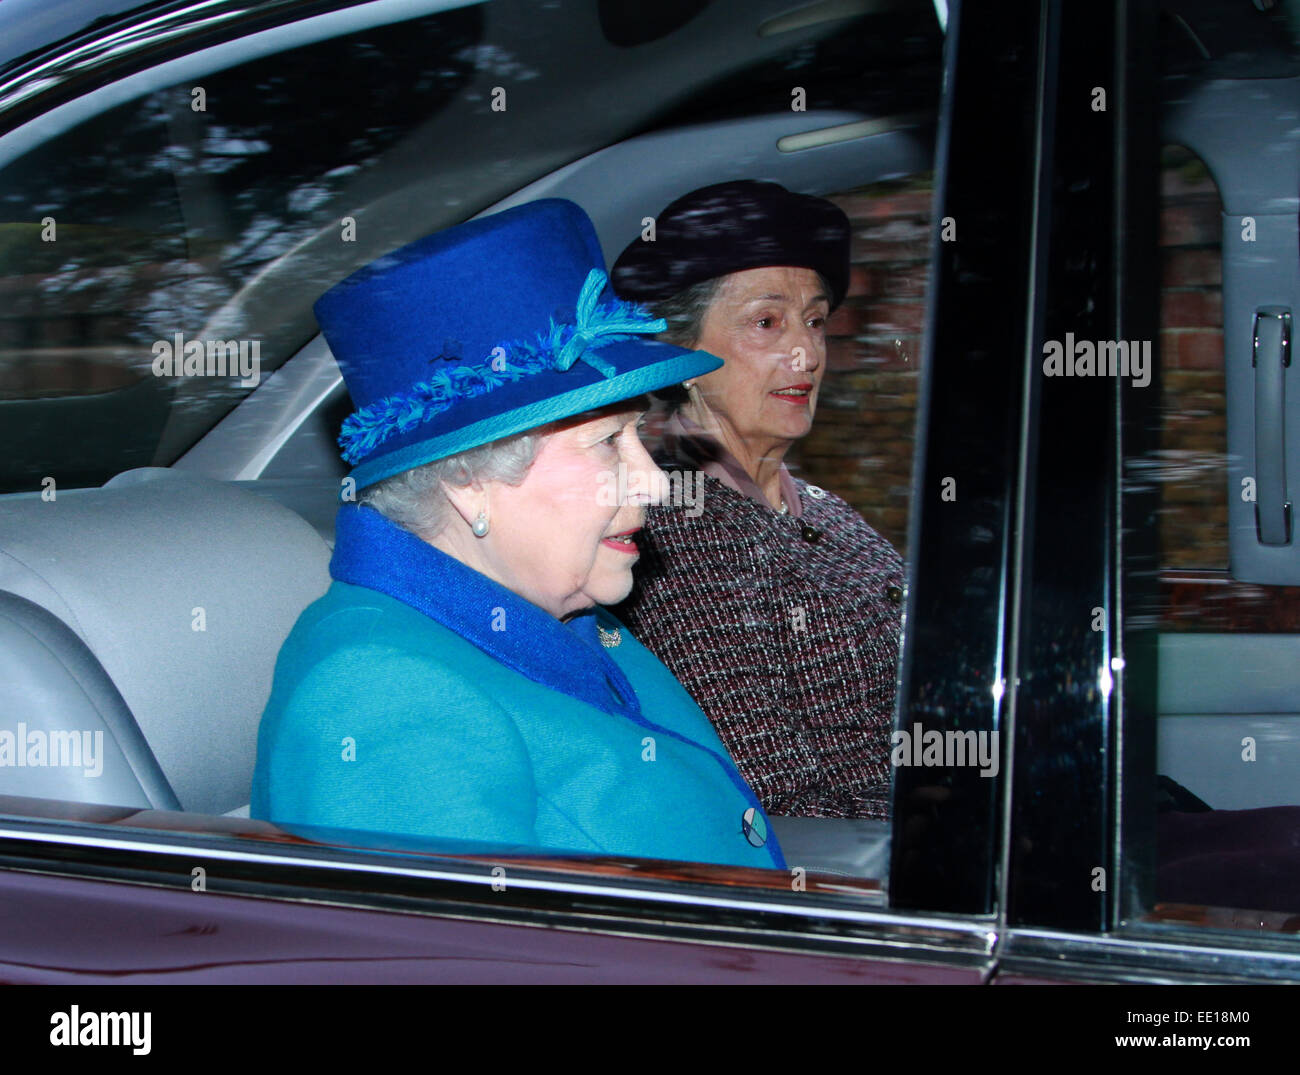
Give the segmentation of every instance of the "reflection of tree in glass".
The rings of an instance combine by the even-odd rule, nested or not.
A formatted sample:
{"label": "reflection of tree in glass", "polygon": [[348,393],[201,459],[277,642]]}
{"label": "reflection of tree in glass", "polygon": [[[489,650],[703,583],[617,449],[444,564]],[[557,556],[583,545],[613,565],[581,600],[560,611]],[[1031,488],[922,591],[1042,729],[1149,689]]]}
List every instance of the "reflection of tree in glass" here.
{"label": "reflection of tree in glass", "polygon": [[[0,232],[0,277],[30,276],[41,300],[34,316],[64,317],[70,292],[84,292],[75,305],[82,313],[133,313],[129,338],[141,344],[178,330],[194,331],[253,274],[334,219],[338,196],[413,127],[440,109],[471,76],[481,15],[464,10],[310,46],[203,77],[207,111],[193,112],[190,84],[157,92],[103,114],[30,153],[4,171]],[[29,229],[45,215],[58,221],[58,242],[44,244]],[[100,271],[123,263],[133,266],[135,298],[128,301],[121,276]]]}
{"label": "reflection of tree in glass", "polygon": [[[253,279],[287,253],[406,179],[389,154],[438,112],[471,80],[484,15],[469,8],[266,57],[202,78],[206,110],[193,111],[190,83],[160,90],[99,115],[36,148],[0,172],[0,403],[11,434],[21,431],[26,457],[0,469],[0,489],[26,489],[39,474],[58,474],[72,484],[96,484],[129,465],[172,463],[248,392],[236,379],[160,379],[152,376],[153,343],[175,337],[258,340],[264,376],[315,333],[309,301],[337,278],[332,263],[298,272],[292,301],[279,284],[250,289]],[[79,408],[75,422],[99,430],[93,451],[63,435],[70,403]],[[48,242],[47,220],[52,219],[57,239]]]}

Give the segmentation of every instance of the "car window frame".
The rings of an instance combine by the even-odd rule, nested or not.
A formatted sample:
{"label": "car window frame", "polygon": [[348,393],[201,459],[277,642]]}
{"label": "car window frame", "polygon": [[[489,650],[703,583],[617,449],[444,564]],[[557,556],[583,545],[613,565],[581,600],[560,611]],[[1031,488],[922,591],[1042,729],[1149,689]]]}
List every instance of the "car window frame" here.
{"label": "car window frame", "polygon": [[[581,879],[555,876],[564,863],[560,857],[517,867],[510,888],[519,906],[508,912],[483,863],[441,858],[434,863],[393,852],[353,852],[321,843],[290,857],[279,850],[286,836],[248,821],[188,817],[157,811],[121,811],[59,803],[12,813],[13,799],[0,801],[0,868],[190,890],[195,859],[224,863],[224,891],[231,894],[388,908],[400,897],[403,908],[440,916],[463,916],[550,926],[556,922],[545,900],[557,900],[566,926],[676,939],[709,938],[766,947],[796,947],[804,951],[847,951],[891,962],[916,962],[960,969],[969,980],[985,981],[991,972],[994,941],[990,913],[950,914],[894,908],[875,900],[872,885],[812,877],[806,885],[770,883],[759,888],[723,867],[660,868],[652,884],[637,880],[647,870],[602,863],[598,874],[585,863],[569,863]],[[64,101],[51,88],[52,110],[9,128],[5,122],[23,114],[12,97],[0,100],[10,106],[0,137],[0,160],[12,159],[32,144],[116,103],[139,95],[141,85],[175,81],[246,58],[247,39],[238,38],[123,75],[97,100],[86,96]],[[258,32],[288,47],[341,31],[343,11],[313,17],[329,24],[303,19]],[[172,25],[166,38],[138,37],[130,48],[146,52],[152,46],[182,47],[187,37]],[[234,32],[248,5],[230,3],[222,32]],[[64,92],[74,94],[89,87],[68,73]],[[275,846],[234,847],[235,837]],[[96,78],[105,78],[111,67],[91,62]],[[391,5],[405,18],[413,17],[409,5]],[[275,9],[288,17],[300,4]],[[437,3],[430,10],[462,5]],[[918,422],[918,443],[926,434]]]}
{"label": "car window frame", "polygon": [[[1158,269],[1159,82],[1150,57],[1156,45],[1158,11],[1146,4],[1115,0],[1100,11],[1061,4],[1022,4],[1024,18],[1038,9],[1044,61],[1039,89],[1038,126],[1043,142],[1045,200],[1039,215],[1045,241],[1035,265],[1037,300],[1026,309],[1032,328],[1024,359],[1028,406],[1021,457],[1025,465],[1017,577],[1021,582],[1017,665],[1007,718],[1014,754],[1004,818],[1002,894],[997,981],[1012,983],[1054,978],[1066,970],[1073,980],[1101,982],[1300,982],[1300,945],[1276,932],[1281,914],[1255,932],[1186,928],[1196,921],[1215,923],[1207,908],[1154,908],[1155,846],[1155,629],[1129,618],[1125,603],[1140,598],[1131,580],[1157,578],[1153,493],[1125,491],[1125,458],[1152,442],[1151,401],[1159,395]],[[1073,386],[1068,404],[1085,412],[1098,433],[1081,444],[1077,425],[1062,419],[1062,386],[1043,383],[1043,344],[1073,329],[1081,339],[1152,340],[1156,375],[1145,388],[1125,379]],[[1062,717],[1033,696],[1030,679],[1058,684],[1066,676],[1100,686],[1077,721],[1098,749],[1065,774],[1034,763],[1044,724]],[[1050,486],[1069,465],[1073,481],[1094,491],[1098,506],[1081,529],[1064,528]],[[1099,607],[1104,614],[1094,645],[1051,661],[1033,647],[1034,636],[1074,630]],[[1109,89],[1106,127],[1080,135],[1079,109],[1100,83]],[[1023,849],[1052,839],[1070,823],[1083,838],[1062,841],[1057,854],[1036,857]],[[1034,566],[1045,558],[1070,565],[1065,581]],[[1110,266],[1080,281],[1078,265]],[[1055,130],[1070,131],[1071,145],[1051,144]],[[1062,878],[1077,888],[1064,899]]]}

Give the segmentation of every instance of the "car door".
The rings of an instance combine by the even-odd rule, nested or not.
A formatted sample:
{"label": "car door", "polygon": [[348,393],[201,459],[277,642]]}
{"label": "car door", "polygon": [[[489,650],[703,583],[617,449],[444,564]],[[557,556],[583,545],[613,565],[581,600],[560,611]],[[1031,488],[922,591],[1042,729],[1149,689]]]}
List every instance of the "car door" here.
{"label": "car door", "polygon": [[[1008,343],[1022,354],[1024,421],[1017,435],[1021,477],[1011,546],[1017,590],[1008,596],[1008,672],[1002,725],[1009,739],[998,885],[1003,925],[995,981],[1237,982],[1296,979],[1296,774],[1291,723],[1296,674],[1283,564],[1291,554],[1290,537],[1257,519],[1241,478],[1267,471],[1278,518],[1284,515],[1286,353],[1282,336],[1296,263],[1294,198],[1257,200],[1258,224],[1283,232],[1251,248],[1232,186],[1268,158],[1280,170],[1279,189],[1295,190],[1294,150],[1276,128],[1295,78],[1290,11],[1224,4],[1116,5],[1044,5],[1037,28],[1043,49],[1034,85],[1034,175],[1020,190],[1035,203],[1031,227],[1008,237],[1023,268],[1023,338]],[[1213,211],[1207,239],[1187,207],[1212,199],[1215,179],[1223,192],[1221,271]],[[1185,151],[1161,152],[1167,142],[1204,154],[1208,170]],[[1118,1015],[1101,1030],[1123,1031]]]}
{"label": "car door", "polygon": [[[284,4],[271,19],[231,4],[215,41],[205,15],[171,9],[115,53],[93,34],[36,58],[60,74],[42,98],[36,62],[12,74],[1,151],[25,168],[27,197],[5,226],[39,236],[42,163],[85,138],[108,106],[179,88],[156,115],[157,202],[136,198],[134,222],[155,211],[164,224],[117,233],[76,218],[76,184],[64,202],[86,245],[71,269],[33,245],[9,264],[8,288],[45,281],[39,315],[9,323],[5,359],[30,366],[33,351],[98,349],[85,365],[111,368],[130,337],[107,316],[136,306],[175,325],[178,309],[222,327],[244,324],[263,343],[265,381],[252,386],[99,382],[42,354],[39,375],[5,403],[58,401],[47,377],[63,379],[78,404],[114,404],[149,421],[103,420],[92,452],[40,419],[45,459],[16,444],[8,516],[30,509],[52,467],[84,498],[141,456],[226,497],[248,491],[310,521],[328,539],[339,474],[330,446],[342,399],[334,366],[306,312],[319,289],[404,237],[527,198],[559,193],[590,207],[608,253],[638,232],[647,206],[736,168],[856,203],[859,283],[839,330],[843,386],[835,432],[802,462],[833,490],[849,471],[890,473],[860,501],[907,544],[908,577],[889,870],[866,874],[793,859],[790,874],[664,863],[484,857],[374,834],[290,832],[226,813],[233,800],[190,810],[5,797],[0,877],[11,922],[0,958],[10,981],[962,982],[1296,978],[1291,938],[1216,932],[1232,909],[1157,910],[1154,785],[1161,639],[1140,614],[1140,582],[1157,569],[1140,484],[1125,467],[1150,456],[1150,381],[1045,374],[1048,343],[1157,340],[1158,78],[1141,60],[1161,32],[1154,10],[1108,4],[948,4],[945,40],[930,4],[885,5],[862,14],[817,6],[792,19],[781,5],[690,5],[661,12],[604,5],[346,5],[324,14]],[[300,54],[317,45],[351,51],[359,111],[402,113],[391,128],[325,109],[247,137],[274,107],[292,110],[341,59]],[[913,484],[900,492],[896,455],[845,452],[841,444],[881,425],[906,441],[915,408]],[[553,86],[508,138],[492,127],[494,86],[511,96]],[[323,113],[356,159],[306,162],[275,134],[287,129],[317,152]],[[191,107],[193,89],[219,87],[255,89],[217,125]],[[898,235],[915,236],[920,218],[931,273],[920,297]],[[362,61],[405,56],[415,95],[393,97],[394,76]],[[123,302],[113,265],[145,269]],[[282,198],[287,242],[258,212]],[[288,164],[228,179],[262,153]],[[922,187],[934,168],[920,217],[900,207]],[[342,246],[350,218],[362,221],[363,248]],[[252,46],[284,68],[244,68]],[[591,115],[593,93],[606,93],[610,110]],[[421,81],[421,51],[437,73]]]}
{"label": "car door", "polygon": [[[741,170],[846,199],[889,261],[859,265],[858,320],[846,315],[839,342],[847,373],[861,378],[888,359],[879,408],[901,432],[876,509],[901,542],[910,522],[906,470],[925,373],[919,338],[920,276],[912,246],[932,225],[904,180],[924,181],[942,76],[943,36],[930,4],[786,16],[782,5],[716,4],[663,12],[598,5],[375,3],[319,12],[291,3],[261,13],[236,4],[199,12],[169,8],[57,43],[11,72],[1,179],[11,211],[6,286],[20,296],[3,360],[29,380],[2,404],[25,414],[0,515],[24,551],[5,560],[13,617],[22,631],[38,620],[70,651],[83,642],[152,749],[176,797],[6,796],[0,880],[15,928],[1,939],[6,978],[21,982],[122,981],[814,981],[983,983],[992,971],[993,893],[940,914],[891,900],[884,870],[837,869],[811,844],[787,872],[747,873],[700,865],[564,858],[491,859],[458,848],[371,834],[287,831],[240,815],[238,771],[252,740],[240,688],[265,674],[278,643],[269,620],[181,598],[199,582],[221,598],[221,570],[234,568],[252,600],[239,556],[266,573],[264,589],[304,566],[287,545],[263,544],[263,515],[290,526],[299,512],[321,532],[296,536],[317,557],[340,491],[336,460],[322,450],[338,417],[337,373],[310,320],[310,301],[328,284],[401,240],[519,200],[560,192],[590,207],[608,251],[628,240],[669,193]],[[152,369],[153,345],[200,333],[261,344],[259,377],[188,378]],[[154,655],[124,644],[131,623],[165,623],[182,608],[182,638],[219,643],[173,684]],[[172,544],[182,528],[239,555],[182,558]],[[966,840],[971,871],[991,877],[994,843]],[[873,337],[863,326],[866,298],[901,319]],[[806,459],[836,489],[850,453]],[[119,582],[139,568],[117,603],[85,599],[99,581]],[[871,287],[901,260],[911,267],[910,291]],[[98,519],[97,540],[49,551],[88,518]],[[990,460],[987,481],[1008,489],[1009,457]],[[839,409],[857,410],[863,382],[845,379]],[[30,681],[13,709],[51,704]],[[71,503],[58,534],[36,541],[37,530]],[[70,437],[96,414],[101,439]],[[991,798],[968,817],[986,835]],[[181,502],[194,505],[175,529],[164,521]],[[40,247],[44,215],[62,238]],[[994,623],[982,608],[960,634]],[[172,552],[147,571],[154,549]]]}

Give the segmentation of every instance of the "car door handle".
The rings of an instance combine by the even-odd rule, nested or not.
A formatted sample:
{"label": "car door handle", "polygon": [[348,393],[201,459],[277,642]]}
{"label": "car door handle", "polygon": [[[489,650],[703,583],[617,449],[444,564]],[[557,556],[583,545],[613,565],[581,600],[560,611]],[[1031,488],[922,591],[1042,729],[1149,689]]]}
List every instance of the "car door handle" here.
{"label": "car door handle", "polygon": [[1289,308],[1278,306],[1258,307],[1255,314],[1253,356],[1255,399],[1255,438],[1256,522],[1258,541],[1265,545],[1289,545],[1291,533],[1291,505],[1287,497],[1285,461],[1285,369],[1290,363],[1291,314]]}

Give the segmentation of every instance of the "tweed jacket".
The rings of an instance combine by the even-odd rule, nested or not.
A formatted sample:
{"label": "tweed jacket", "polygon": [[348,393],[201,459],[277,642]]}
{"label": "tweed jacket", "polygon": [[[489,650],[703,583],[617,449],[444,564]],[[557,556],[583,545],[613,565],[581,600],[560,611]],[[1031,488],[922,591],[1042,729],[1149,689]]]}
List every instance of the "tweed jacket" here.
{"label": "tweed jacket", "polygon": [[[642,549],[634,593],[617,611],[644,643],[668,666],[706,712],[739,769],[772,815],[887,818],[890,810],[890,752],[904,580],[901,556],[841,498],[796,478],[802,517],[781,514],[705,473],[700,504],[652,507],[639,543]],[[660,452],[660,465],[670,471],[688,464]]]}
{"label": "tweed jacket", "polygon": [[281,650],[259,736],[250,814],[281,824],[429,837],[455,851],[564,851],[784,868],[784,859],[755,796],[740,777],[706,718],[665,667],[605,610],[592,610],[562,622],[363,506],[340,509],[330,590],[302,614]]}

